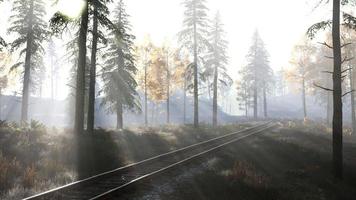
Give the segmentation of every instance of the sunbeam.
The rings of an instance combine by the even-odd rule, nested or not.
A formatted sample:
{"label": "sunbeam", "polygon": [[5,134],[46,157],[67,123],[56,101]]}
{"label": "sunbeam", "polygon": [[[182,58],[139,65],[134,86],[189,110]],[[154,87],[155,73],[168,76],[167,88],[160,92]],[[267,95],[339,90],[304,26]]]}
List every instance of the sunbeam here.
{"label": "sunbeam", "polygon": [[84,6],[85,6],[85,1],[81,0],[60,0],[58,4],[58,11],[67,16],[71,18],[78,18],[82,11]]}

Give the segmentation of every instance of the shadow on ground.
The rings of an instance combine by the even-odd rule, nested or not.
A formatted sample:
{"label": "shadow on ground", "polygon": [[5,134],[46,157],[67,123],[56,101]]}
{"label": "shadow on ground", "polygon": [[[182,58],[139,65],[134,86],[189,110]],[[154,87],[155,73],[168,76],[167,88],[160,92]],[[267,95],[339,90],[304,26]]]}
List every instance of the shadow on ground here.
{"label": "shadow on ground", "polygon": [[[219,152],[218,156],[216,156],[217,161],[210,165],[208,169],[202,173],[194,176],[189,181],[179,182],[174,186],[174,192],[161,194],[160,199],[174,199],[217,200],[221,199],[228,200],[236,199],[259,200],[279,199],[283,200],[316,199],[345,200],[350,200],[355,199],[356,193],[356,163],[355,156],[351,159],[345,159],[345,179],[342,181],[335,181],[331,175],[331,144],[330,135],[319,133],[312,133],[299,127],[297,128],[282,128],[278,130],[269,132],[265,134],[239,142]],[[349,157],[356,154],[355,146],[345,142],[345,157]]]}

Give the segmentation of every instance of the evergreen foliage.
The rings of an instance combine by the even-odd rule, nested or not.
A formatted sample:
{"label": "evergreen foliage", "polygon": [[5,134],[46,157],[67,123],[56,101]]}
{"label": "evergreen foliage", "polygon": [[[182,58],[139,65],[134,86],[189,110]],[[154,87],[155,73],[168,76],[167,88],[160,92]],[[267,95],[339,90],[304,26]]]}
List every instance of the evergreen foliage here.
{"label": "evergreen foliage", "polygon": [[225,38],[225,32],[223,29],[223,24],[219,13],[217,13],[214,19],[208,35],[209,41],[211,41],[210,47],[211,47],[209,52],[207,55],[207,60],[206,67],[211,71],[213,76],[213,80],[212,87],[208,87],[213,89],[213,125],[216,126],[217,124],[217,118],[218,96],[218,87],[222,88],[231,87],[232,83],[232,79],[227,73],[226,65],[228,64],[228,58],[227,53],[228,43]]}
{"label": "evergreen foliage", "polygon": [[20,49],[20,57],[25,57],[25,61],[20,61],[12,66],[12,70],[24,65],[23,93],[22,100],[22,112],[21,121],[27,121],[30,86],[33,89],[35,85],[41,77],[43,70],[42,58],[44,51],[42,44],[48,34],[47,28],[47,24],[44,18],[46,14],[45,7],[45,2],[42,0],[16,0],[13,2],[12,15],[10,16],[11,26],[8,30],[8,32],[17,34],[17,38],[11,43],[12,50],[16,50]]}
{"label": "evergreen foliage", "polygon": [[[134,45],[133,40],[136,38],[130,34],[131,26],[128,19],[129,15],[125,12],[125,6],[124,1],[120,0],[115,10],[115,23],[120,34],[119,35],[114,31],[110,33],[110,38],[108,41],[108,48],[103,56],[105,60],[103,71],[103,79],[104,83],[102,92],[105,94],[102,104],[108,106],[110,112],[116,112],[119,119],[122,115],[123,109],[136,110],[140,110],[141,106],[138,100],[138,94],[136,90],[138,84],[135,79],[135,76],[137,72],[137,68],[135,63],[134,50]],[[122,118],[118,122],[118,128],[122,128]]]}
{"label": "evergreen foliage", "polygon": [[252,90],[253,98],[254,119],[258,117],[258,100],[261,92],[265,93],[268,88],[273,82],[273,71],[269,64],[269,56],[264,43],[260,37],[258,30],[254,32],[252,44],[246,57],[247,61],[247,65],[243,68],[243,80],[249,80],[246,83],[248,88]]}
{"label": "evergreen foliage", "polygon": [[193,54],[194,61],[192,65],[190,65],[193,69],[193,79],[194,101],[194,126],[198,128],[199,120],[199,74],[198,76],[200,66],[199,65],[199,55],[203,52],[209,47],[209,43],[207,40],[208,29],[207,31],[208,24],[207,13],[208,9],[205,4],[206,4],[206,0],[184,0],[183,4],[185,8],[183,26],[184,24],[184,28],[179,34],[179,41],[183,47]]}

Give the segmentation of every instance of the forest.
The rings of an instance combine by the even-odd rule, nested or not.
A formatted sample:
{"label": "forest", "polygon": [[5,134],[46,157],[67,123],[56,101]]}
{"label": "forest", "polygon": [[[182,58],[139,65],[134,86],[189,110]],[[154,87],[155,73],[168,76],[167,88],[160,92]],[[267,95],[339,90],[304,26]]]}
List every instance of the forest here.
{"label": "forest", "polygon": [[0,199],[40,200],[45,199],[146,199],[163,200],[167,199],[218,200],[223,199],[274,200],[311,199],[344,200],[355,199],[356,192],[356,0],[281,0],[269,1],[253,0],[244,2],[221,0],[0,0],[0,121]]}

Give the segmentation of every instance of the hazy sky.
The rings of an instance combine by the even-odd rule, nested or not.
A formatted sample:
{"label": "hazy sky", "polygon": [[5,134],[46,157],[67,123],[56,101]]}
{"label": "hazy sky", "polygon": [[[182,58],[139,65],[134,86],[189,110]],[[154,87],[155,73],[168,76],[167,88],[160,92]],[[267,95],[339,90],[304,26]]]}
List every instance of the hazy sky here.
{"label": "hazy sky", "polygon": [[[314,0],[250,0],[246,1],[238,0],[207,0],[209,9],[209,16],[212,17],[219,10],[223,20],[229,43],[229,48],[230,64],[228,68],[231,76],[236,80],[238,71],[245,63],[245,56],[251,43],[251,37],[255,29],[258,29],[262,38],[265,42],[270,55],[271,65],[274,69],[278,69],[282,67],[288,67],[292,47],[305,33],[309,26],[323,18],[329,18],[330,13],[327,8],[322,11],[318,10],[313,12],[312,6],[318,1]],[[181,4],[182,0],[126,0],[127,7],[127,11],[131,16],[131,22],[133,26],[133,32],[137,37],[137,42],[141,41],[146,34],[150,34],[151,37],[156,44],[161,44],[165,39],[176,40],[177,33],[181,30],[182,26],[184,8]],[[0,22],[1,29],[0,34],[4,35],[6,31],[2,28],[8,25],[5,17],[1,17]],[[9,3],[5,3],[0,10],[8,16],[9,8]],[[70,2],[68,9],[73,11],[75,1],[82,1],[80,0],[60,0]],[[62,86],[61,98],[65,97],[67,87]],[[68,66],[63,66],[62,73],[68,73]],[[66,82],[67,75],[63,74],[63,79],[62,83]],[[47,88],[46,96],[50,94]]]}
{"label": "hazy sky", "polygon": [[[230,59],[230,63],[228,68],[230,76],[235,80],[238,78],[238,72],[245,63],[245,59],[248,49],[251,44],[251,38],[254,31],[258,29],[262,38],[265,42],[270,55],[271,66],[276,70],[289,67],[289,62],[292,48],[305,34],[308,27],[314,23],[324,19],[329,19],[331,15],[330,10],[327,6],[312,12],[317,0],[243,0],[207,0],[210,11],[208,15],[212,18],[218,10],[220,12],[227,34],[227,39],[229,42],[229,47],[228,51]],[[167,38],[172,40],[176,39],[176,35],[182,27],[183,15],[184,9],[181,4],[182,0],[127,0],[128,11],[131,16],[134,30],[139,42],[148,32],[155,43],[161,43]],[[232,112],[237,114],[236,90],[234,85],[228,98],[229,98],[233,108]]]}
{"label": "hazy sky", "polygon": [[[209,14],[212,18],[218,9],[222,16],[229,43],[230,68],[232,75],[237,73],[237,68],[244,64],[244,59],[251,41],[251,37],[255,29],[258,29],[262,38],[266,44],[271,56],[271,64],[274,68],[287,67],[291,48],[303,35],[309,26],[318,20],[317,14],[312,12],[313,4],[308,5],[306,0],[250,0],[246,1],[230,0],[207,0],[210,10]],[[128,11],[131,16],[135,34],[137,35],[139,41],[147,32],[158,43],[164,40],[164,38],[175,39],[176,34],[180,31],[182,25],[184,8],[181,4],[182,0],[130,0],[127,1]]]}

